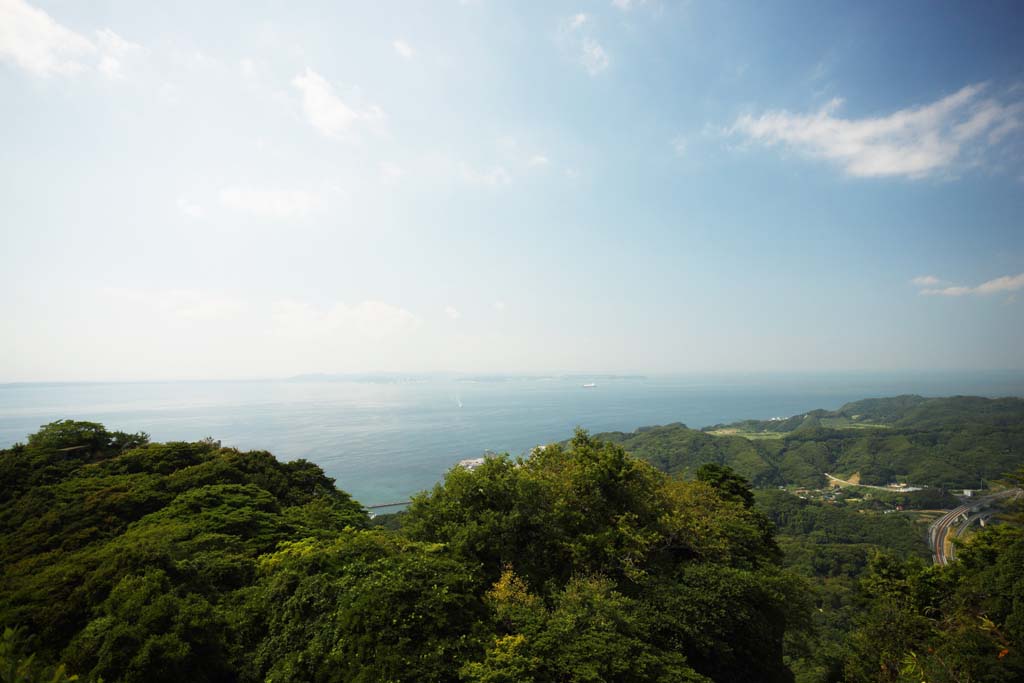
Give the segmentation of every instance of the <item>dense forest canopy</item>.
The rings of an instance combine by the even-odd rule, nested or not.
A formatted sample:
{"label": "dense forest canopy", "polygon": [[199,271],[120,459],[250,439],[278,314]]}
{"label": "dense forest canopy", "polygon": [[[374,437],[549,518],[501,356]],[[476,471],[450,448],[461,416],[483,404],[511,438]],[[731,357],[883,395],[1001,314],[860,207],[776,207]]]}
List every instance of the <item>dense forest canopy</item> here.
{"label": "dense forest canopy", "polygon": [[[908,516],[876,513],[838,501],[802,500],[785,491],[753,489],[734,460],[709,458],[687,470],[692,479],[646,453],[651,466],[612,441],[578,432],[570,441],[540,448],[527,458],[493,457],[474,470],[453,468],[435,488],[416,496],[408,510],[380,525],[315,465],[303,460],[283,464],[264,451],[242,452],[213,441],[152,444],[146,435],[112,432],[95,423],[64,421],[45,426],[25,442],[0,453],[0,628],[0,681],[34,680],[208,681],[1002,681],[1024,676],[1024,538],[1016,523],[1000,524],[972,536],[949,568],[929,567],[921,526]],[[995,418],[980,425],[1003,438],[1018,427]],[[672,427],[710,442],[736,439]]]}

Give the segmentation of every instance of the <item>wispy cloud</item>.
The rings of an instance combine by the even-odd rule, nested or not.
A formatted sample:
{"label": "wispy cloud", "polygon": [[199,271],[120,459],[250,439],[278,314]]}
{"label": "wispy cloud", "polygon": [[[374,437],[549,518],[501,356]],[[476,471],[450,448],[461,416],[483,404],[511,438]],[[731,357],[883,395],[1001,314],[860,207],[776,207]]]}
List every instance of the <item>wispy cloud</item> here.
{"label": "wispy cloud", "polygon": [[383,120],[384,115],[379,107],[371,106],[360,108],[346,104],[335,92],[334,87],[318,73],[307,67],[305,72],[292,79],[292,85],[302,94],[303,108],[308,121],[317,130],[324,135],[335,139],[348,140],[354,139],[358,125],[372,126]]}
{"label": "wispy cloud", "polygon": [[323,197],[319,193],[306,190],[263,189],[240,187],[228,187],[221,190],[220,195],[221,204],[227,209],[263,218],[282,219],[295,219],[304,217],[322,209],[324,205]]}
{"label": "wispy cloud", "polygon": [[461,317],[461,313],[453,306],[449,305],[444,308],[444,312],[447,317],[452,320],[456,320]]}
{"label": "wispy cloud", "polygon": [[676,136],[671,141],[671,146],[673,151],[676,155],[681,157],[685,155],[688,147],[688,142],[686,138],[682,136]]}
{"label": "wispy cloud", "polygon": [[345,339],[362,338],[371,340],[392,337],[416,328],[422,323],[418,317],[404,308],[380,301],[366,301],[352,305],[337,303],[327,308],[319,307],[309,303],[290,300],[281,300],[274,303],[271,309],[274,332],[290,338],[313,339],[329,345],[332,339],[339,342]]}
{"label": "wispy cloud", "polygon": [[594,22],[589,14],[579,13],[569,18],[563,25],[562,32],[562,38],[577,55],[576,59],[591,76],[595,76],[606,70],[610,63],[610,56],[604,47],[593,35]]}
{"label": "wispy cloud", "polygon": [[103,293],[113,305],[115,309],[134,310],[144,310],[172,321],[212,321],[230,319],[246,311],[248,307],[247,303],[233,295],[205,290],[189,289],[159,289],[105,288]]}
{"label": "wispy cloud", "polygon": [[[422,349],[431,340],[422,334],[422,321],[417,315],[397,304],[371,299],[353,302],[313,301],[284,297],[268,299],[238,290],[124,287],[118,288],[84,289],[93,313],[85,322],[84,342],[89,348],[90,366],[113,369],[138,362],[132,367],[133,373],[168,376],[192,376],[272,374],[349,371],[400,366],[409,349]],[[124,350],[143,346],[162,359],[159,368],[149,365]],[[106,330],[119,344],[88,342],[104,337],[99,331]]]}
{"label": "wispy cloud", "polygon": [[32,6],[23,0],[0,0],[0,60],[6,61],[36,76],[72,76],[93,71],[112,79],[121,77],[123,61],[130,53],[140,51],[142,46],[124,39],[110,29],[99,30],[90,38],[60,24],[44,11]]}
{"label": "wispy cloud", "polygon": [[912,282],[920,287],[919,294],[929,296],[949,296],[953,297],[971,295],[991,295],[1004,292],[1011,293],[1024,289],[1024,272],[1016,275],[999,277],[982,283],[976,286],[951,285],[941,286],[942,281],[932,276],[915,277]]}
{"label": "wispy cloud", "polygon": [[911,281],[914,285],[921,287],[934,287],[941,284],[941,280],[933,275],[924,275],[913,278]]}
{"label": "wispy cloud", "polygon": [[497,187],[508,185],[512,180],[511,176],[503,166],[496,166],[485,169],[479,169],[467,164],[461,164],[461,173],[463,180],[470,184],[491,187]]}
{"label": "wispy cloud", "polygon": [[496,147],[502,163],[519,171],[523,168],[536,170],[550,165],[551,160],[545,151],[528,142],[523,144],[513,136],[504,136],[496,139]]}
{"label": "wispy cloud", "polygon": [[379,176],[382,182],[389,185],[397,183],[405,176],[405,169],[399,165],[389,162],[383,162],[378,165]]}
{"label": "wispy cloud", "polygon": [[204,214],[203,208],[199,205],[184,198],[179,198],[176,204],[179,211],[186,216],[190,218],[201,218]]}
{"label": "wispy cloud", "polygon": [[606,51],[602,45],[592,38],[585,38],[582,45],[581,62],[590,75],[595,76],[606,70],[610,63],[610,59]]}
{"label": "wispy cloud", "polygon": [[409,44],[402,40],[394,40],[392,43],[393,48],[398,55],[406,59],[410,59],[415,55],[415,51]]}
{"label": "wispy cloud", "polygon": [[142,46],[124,39],[114,32],[108,29],[97,31],[97,40],[100,56],[97,66],[98,71],[110,79],[123,78],[123,65],[126,58],[142,51]]}
{"label": "wispy cloud", "polygon": [[990,280],[975,287],[975,292],[981,294],[991,294],[1001,292],[1015,292],[1024,289],[1024,273],[1013,276],[1005,276]]}
{"label": "wispy cloud", "polygon": [[1005,104],[993,98],[982,98],[986,84],[973,84],[927,105],[903,109],[881,117],[845,118],[836,115],[844,101],[834,98],[816,113],[798,114],[785,111],[769,111],[759,116],[743,115],[735,121],[728,131],[769,146],[779,145],[791,148],[814,158],[826,159],[840,165],[848,175],[860,177],[900,176],[915,179],[928,177],[968,159],[975,162],[986,152],[1024,124],[1024,102]]}

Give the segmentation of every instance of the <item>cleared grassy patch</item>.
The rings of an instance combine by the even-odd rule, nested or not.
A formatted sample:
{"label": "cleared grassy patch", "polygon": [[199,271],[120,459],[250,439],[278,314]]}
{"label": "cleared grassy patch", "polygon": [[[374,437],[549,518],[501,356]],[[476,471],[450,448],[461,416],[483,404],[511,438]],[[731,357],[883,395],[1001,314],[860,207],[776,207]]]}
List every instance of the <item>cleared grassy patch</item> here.
{"label": "cleared grassy patch", "polygon": [[747,431],[734,428],[724,428],[722,429],[714,430],[707,433],[717,436],[737,436],[749,439],[755,440],[759,439],[764,440],[774,440],[783,438],[791,432],[776,432],[758,431],[760,432]]}
{"label": "cleared grassy patch", "polygon": [[834,429],[890,429],[891,425],[858,421],[844,416],[845,417],[824,417],[820,418],[820,423],[822,427]]}

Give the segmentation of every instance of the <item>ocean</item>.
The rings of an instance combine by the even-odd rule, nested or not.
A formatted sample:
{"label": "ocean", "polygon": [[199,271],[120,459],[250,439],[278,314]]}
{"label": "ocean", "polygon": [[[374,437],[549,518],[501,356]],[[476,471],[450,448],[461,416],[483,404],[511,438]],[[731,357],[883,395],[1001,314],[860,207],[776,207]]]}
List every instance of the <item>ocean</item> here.
{"label": "ocean", "polygon": [[111,429],[148,432],[154,441],[195,440],[210,436],[238,449],[267,449],[283,461],[304,458],[319,464],[336,483],[366,506],[401,501],[439,481],[456,462],[491,451],[521,454],[538,445],[567,439],[577,425],[592,431],[631,431],[642,426],[682,422],[693,428],[745,419],[795,415],[817,408],[834,409],[851,400],[911,393],[933,396],[964,394],[994,396],[1024,396],[1024,372],[990,373],[740,375],[631,377],[584,376],[560,377],[506,377],[430,376],[406,379],[387,377],[352,379],[318,378],[284,380],[99,383],[34,383],[0,384],[0,447],[9,447],[50,421],[66,418],[101,422]]}

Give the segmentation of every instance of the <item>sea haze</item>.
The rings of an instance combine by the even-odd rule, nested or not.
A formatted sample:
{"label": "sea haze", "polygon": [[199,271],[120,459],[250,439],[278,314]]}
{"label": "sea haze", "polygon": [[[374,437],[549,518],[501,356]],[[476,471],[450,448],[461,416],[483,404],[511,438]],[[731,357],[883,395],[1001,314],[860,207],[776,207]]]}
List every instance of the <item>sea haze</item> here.
{"label": "sea haze", "polygon": [[242,449],[266,449],[282,460],[305,458],[317,463],[366,506],[404,500],[413,493],[431,487],[458,460],[481,455],[487,450],[520,454],[537,445],[568,438],[577,424],[591,431],[631,431],[640,426],[681,422],[695,428],[742,419],[787,416],[818,408],[834,409],[851,400],[908,393],[936,396],[963,394],[998,396],[1024,395],[1024,372],[997,373],[744,375],[645,377],[574,376],[570,377],[420,376],[305,377],[288,380],[125,383],[29,383],[0,385],[0,447],[18,442],[47,422],[67,418],[100,422],[112,429],[149,432],[155,441],[194,440],[209,436]]}

